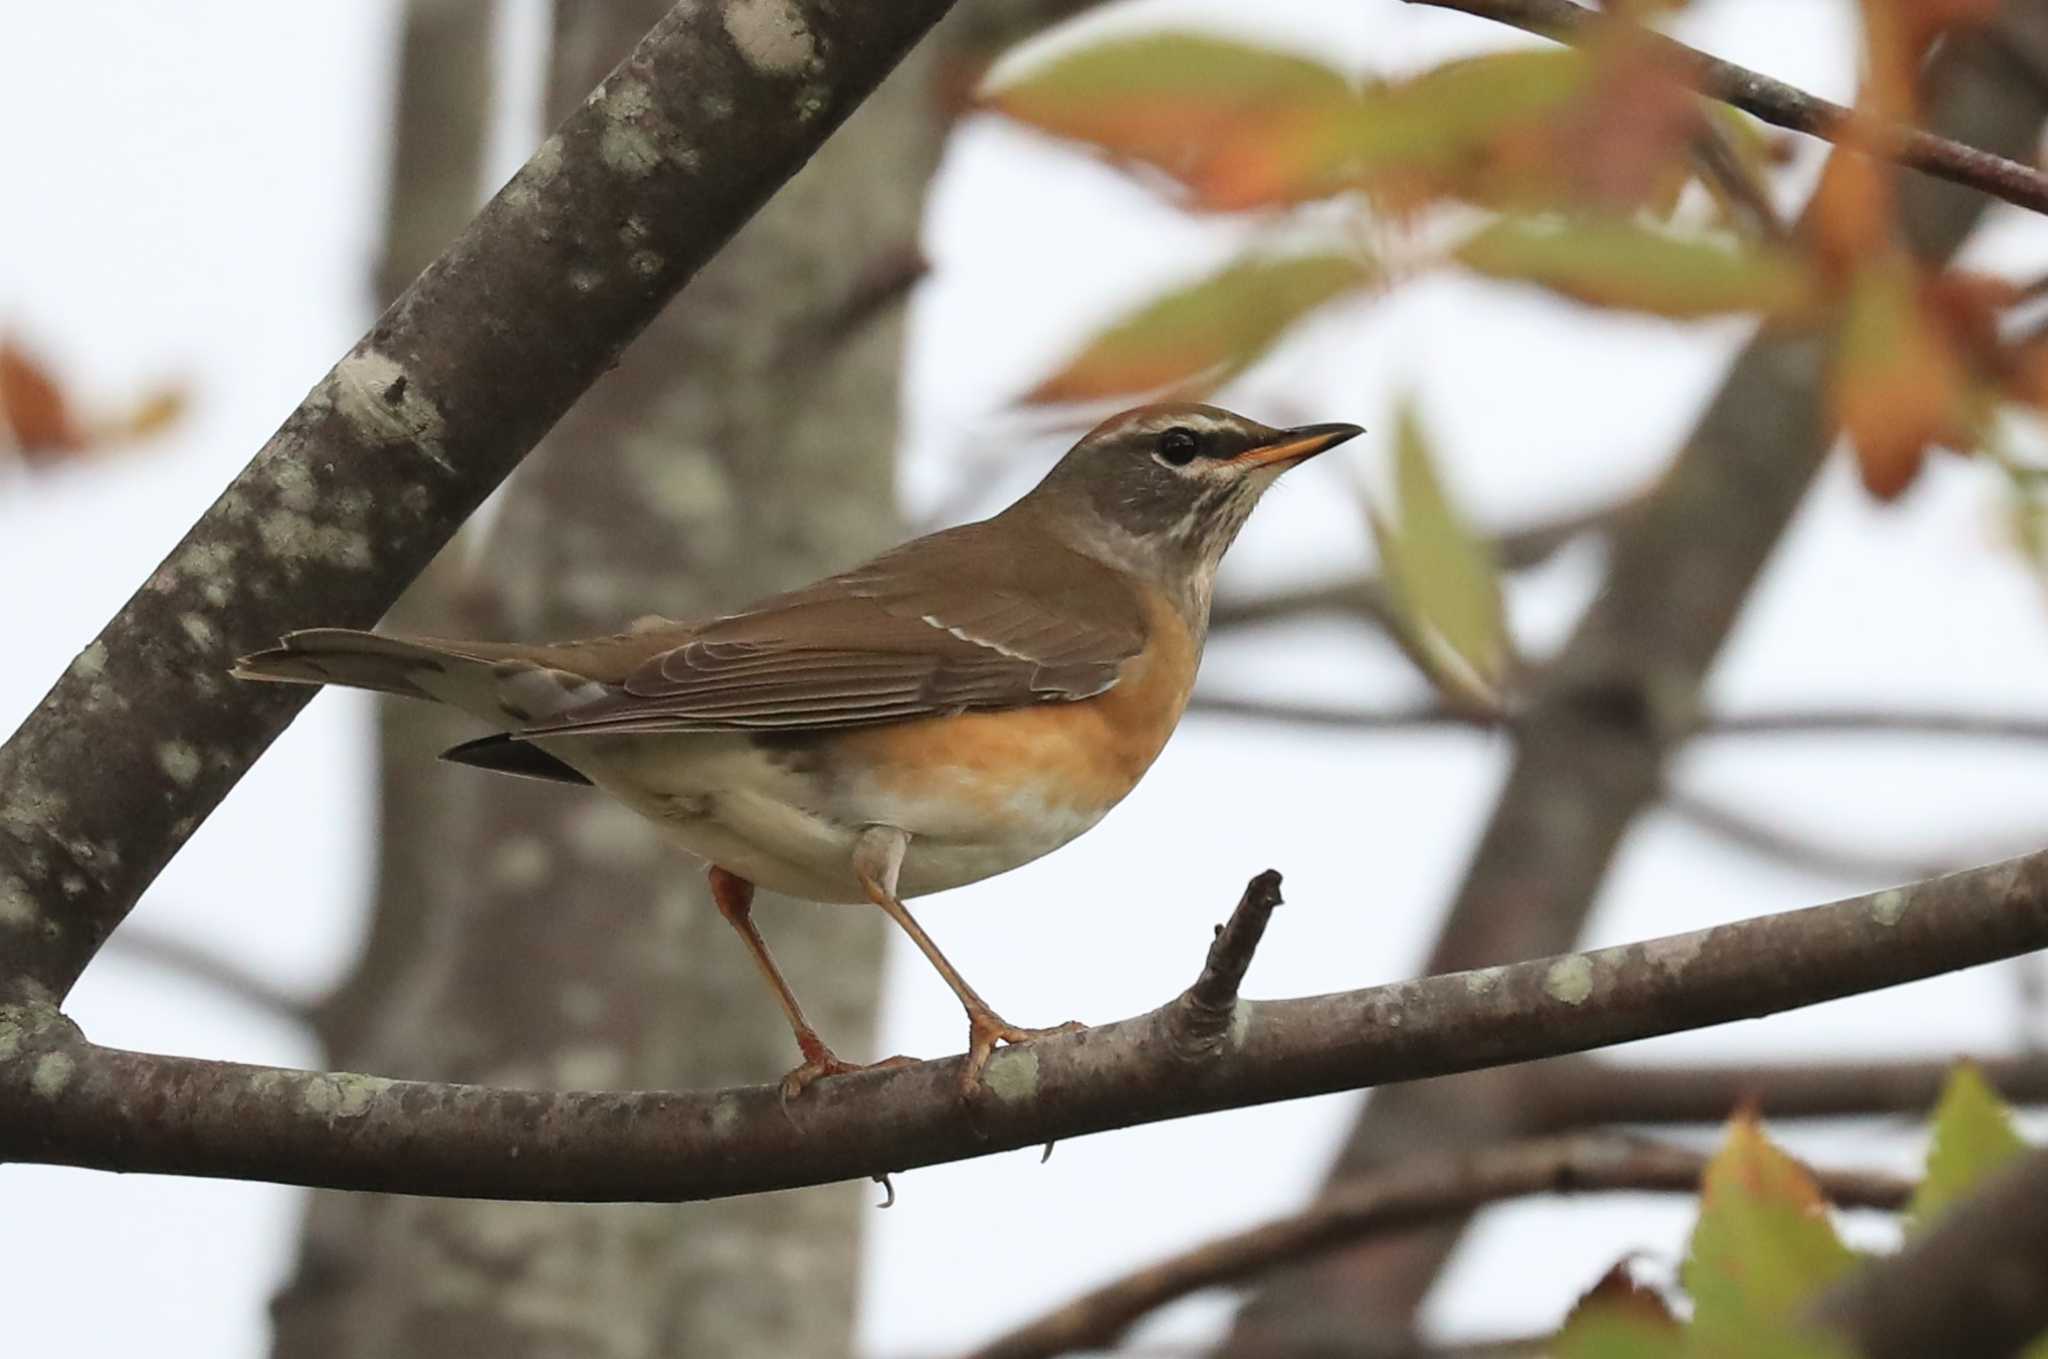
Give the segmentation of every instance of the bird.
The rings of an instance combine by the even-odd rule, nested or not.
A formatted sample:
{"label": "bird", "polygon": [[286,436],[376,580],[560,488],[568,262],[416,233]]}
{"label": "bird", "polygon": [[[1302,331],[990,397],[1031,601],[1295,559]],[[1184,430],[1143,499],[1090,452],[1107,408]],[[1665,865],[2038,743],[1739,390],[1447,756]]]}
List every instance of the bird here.
{"label": "bird", "polygon": [[1364,432],[1343,422],[1275,428],[1209,404],[1148,404],[1108,417],[1075,443],[1033,489],[993,517],[921,536],[854,568],[724,615],[692,621],[653,620],[609,636],[542,644],[408,637],[329,627],[298,630],[233,665],[238,679],[351,687],[444,703],[496,730],[444,752],[443,759],[499,773],[588,785],[618,799],[707,866],[711,896],[778,1000],[803,1060],[781,1082],[786,1100],[819,1079],[908,1060],[861,1065],[840,1059],[811,1025],[752,916],[756,887],[822,903],[873,903],[905,932],[960,1000],[970,1023],[963,1087],[975,1091],[996,1046],[1077,1028],[1027,1029],[1008,1023],[964,979],[904,905],[907,899],[974,883],[1031,862],[1084,834],[1132,790],[1163,748],[1186,708],[1206,636],[1217,567],[1260,497],[1283,472]]}

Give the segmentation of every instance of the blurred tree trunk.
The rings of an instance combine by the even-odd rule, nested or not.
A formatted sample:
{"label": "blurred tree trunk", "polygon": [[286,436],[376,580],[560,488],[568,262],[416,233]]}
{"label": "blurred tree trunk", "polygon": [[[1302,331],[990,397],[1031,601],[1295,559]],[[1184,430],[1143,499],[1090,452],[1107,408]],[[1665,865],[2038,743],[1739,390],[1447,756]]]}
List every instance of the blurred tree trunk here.
{"label": "blurred tree trunk", "polygon": [[[935,58],[928,43],[694,282],[519,471],[479,552],[459,539],[392,618],[394,628],[538,637],[607,631],[652,610],[679,617],[719,609],[846,564],[891,542],[901,308],[847,316],[881,260],[913,258],[919,212],[945,129],[928,96]],[[334,1065],[396,1075],[537,1087],[698,1086],[772,1080],[798,1059],[778,1011],[704,892],[702,870],[630,814],[592,793],[435,765],[435,752],[466,734],[423,705],[391,704],[384,713],[381,838],[375,915],[360,968],[320,1013]],[[853,1340],[862,1185],[681,1207],[533,1205],[319,1194],[310,1203],[297,1274],[275,1302],[277,1354],[295,1359],[417,1355],[843,1355]],[[486,97],[470,59],[488,57],[486,5],[414,1],[408,20],[386,285],[415,271],[473,209]],[[820,1027],[849,1058],[871,1052],[885,924],[879,913],[763,900],[758,917]],[[549,121],[574,106],[667,6],[654,0],[556,7]]]}

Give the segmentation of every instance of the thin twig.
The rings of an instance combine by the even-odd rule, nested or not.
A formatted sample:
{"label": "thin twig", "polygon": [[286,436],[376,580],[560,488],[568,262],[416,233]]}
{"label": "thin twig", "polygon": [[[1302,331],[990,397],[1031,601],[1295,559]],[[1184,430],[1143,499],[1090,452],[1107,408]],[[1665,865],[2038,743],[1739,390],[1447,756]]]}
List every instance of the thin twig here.
{"label": "thin twig", "polygon": [[[1544,1194],[1609,1191],[1695,1193],[1708,1158],[1693,1150],[1609,1135],[1583,1135],[1506,1144],[1463,1154],[1419,1156],[1342,1184],[1299,1213],[1214,1239],[1098,1287],[973,1351],[968,1359],[1046,1359],[1075,1350],[1108,1348],[1137,1321],[1166,1304],[1200,1290],[1252,1280],[1275,1268],[1377,1235],[1509,1199]],[[1874,1172],[1814,1172],[1823,1193],[1837,1205],[1895,1210],[1909,1199],[1913,1185],[1906,1179]]]}
{"label": "thin twig", "polygon": [[[1778,126],[1869,153],[2036,212],[2048,212],[2048,176],[2028,165],[1906,125],[1881,121],[1657,34],[1641,35],[1665,61],[1662,65],[1689,73],[1688,87]],[[1587,40],[1608,17],[1568,0],[1407,0],[1499,22],[1574,46]]]}
{"label": "thin twig", "polygon": [[[1856,1062],[1651,1064],[1571,1057],[1527,1066],[1516,1072],[1520,1100],[1529,1114],[1531,1130],[1556,1133],[1619,1124],[1654,1125],[1715,1124],[1727,1119],[1737,1108],[1748,1104],[1772,1120],[1894,1115],[1920,1116],[1933,1106],[1961,1058]],[[2009,1103],[2048,1104],[2048,1052],[2004,1056],[1978,1055],[1967,1058]]]}
{"label": "thin twig", "polygon": [[1921,858],[1870,852],[1824,843],[1786,831],[1769,822],[1704,796],[1682,790],[1666,789],[1662,809],[1698,829],[1760,857],[1803,871],[1858,880],[1897,881],[1932,877],[1971,860],[1963,856]]}
{"label": "thin twig", "polygon": [[[2048,718],[2023,715],[1884,708],[1804,708],[1708,715],[1680,734],[1696,738],[1740,738],[1762,736],[1916,736],[2012,742],[2048,742]],[[1455,709],[1431,702],[1384,709],[1197,694],[1189,704],[1191,710],[1241,718],[1358,730],[1514,726],[1512,714],[1487,714]]]}
{"label": "thin twig", "polygon": [[315,1016],[311,1003],[280,987],[239,962],[204,945],[137,923],[129,923],[109,942],[112,951],[144,965],[152,966],[200,983],[293,1024],[310,1026]]}
{"label": "thin twig", "polygon": [[1274,910],[1282,903],[1280,873],[1269,868],[1252,878],[1226,924],[1218,926],[1200,975],[1175,1004],[1175,1021],[1171,1026],[1176,1054],[1199,1061],[1226,1039],[1237,1010],[1240,987]]}

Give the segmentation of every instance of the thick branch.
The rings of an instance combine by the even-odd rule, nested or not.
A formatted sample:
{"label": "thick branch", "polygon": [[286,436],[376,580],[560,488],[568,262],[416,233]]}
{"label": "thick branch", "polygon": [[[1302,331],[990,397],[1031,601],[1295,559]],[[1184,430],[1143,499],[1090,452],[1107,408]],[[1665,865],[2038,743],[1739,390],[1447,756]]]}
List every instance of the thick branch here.
{"label": "thick branch", "polygon": [[311,619],[356,627],[372,624],[464,518],[697,269],[812,152],[948,6],[948,0],[849,5],[822,0],[758,4],[678,4],[336,366],[63,677],[0,754],[0,999],[58,1000],[165,862],[304,703],[308,693],[275,686],[232,686],[224,674],[231,658]]}
{"label": "thick branch", "polygon": [[[1368,1237],[1514,1198],[1551,1194],[1605,1191],[1696,1193],[1708,1158],[1698,1151],[1609,1135],[1583,1136],[1504,1144],[1467,1153],[1418,1156],[1338,1186],[1305,1211],[1211,1240],[1090,1291],[973,1351],[969,1359],[1047,1359],[1070,1351],[1110,1349],[1132,1325],[1162,1306],[1203,1289],[1241,1283],[1279,1267]],[[1882,1173],[1816,1171],[1822,1193],[1837,1205],[1897,1210],[1910,1198],[1912,1182]]]}
{"label": "thick branch", "polygon": [[[1880,121],[1658,34],[1645,32],[1642,39],[1667,60],[1663,68],[1689,72],[1691,89],[1754,115],[1765,122],[1894,161],[1903,166],[1974,189],[2034,212],[2048,212],[2048,176],[2028,165],[1910,126]],[[1415,3],[1460,11],[1573,45],[1589,40],[1608,17],[1568,0],[1408,0]]]}
{"label": "thick branch", "polygon": [[775,1086],[703,1092],[546,1092],[300,1072],[95,1047],[48,1004],[0,1009],[0,1159],[418,1194],[576,1200],[690,1200],[858,1178],[1204,1112],[1525,1061],[1768,1014],[2048,947],[2048,851],[2021,859],[1845,901],[1631,945],[1304,999],[1237,1003],[1225,1040],[1193,1062],[1177,1039],[1186,1006],[1179,1000],[1141,1017],[1002,1050],[988,1066],[989,1099],[959,1098],[960,1057],[822,1082],[785,1107]]}

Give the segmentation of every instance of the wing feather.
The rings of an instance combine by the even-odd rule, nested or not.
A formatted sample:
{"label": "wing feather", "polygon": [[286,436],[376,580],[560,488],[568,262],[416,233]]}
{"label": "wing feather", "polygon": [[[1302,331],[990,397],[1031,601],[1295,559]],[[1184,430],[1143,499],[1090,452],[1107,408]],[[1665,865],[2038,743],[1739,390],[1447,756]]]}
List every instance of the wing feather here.
{"label": "wing feather", "polygon": [[[613,733],[845,728],[933,715],[1082,700],[1106,692],[1146,642],[1145,614],[1133,584],[1109,568],[1048,538],[1023,553],[989,521],[917,540],[860,568],[734,614],[653,635],[638,662],[602,679],[601,693],[516,734],[530,737]],[[564,656],[550,662],[571,672],[577,668]]]}

